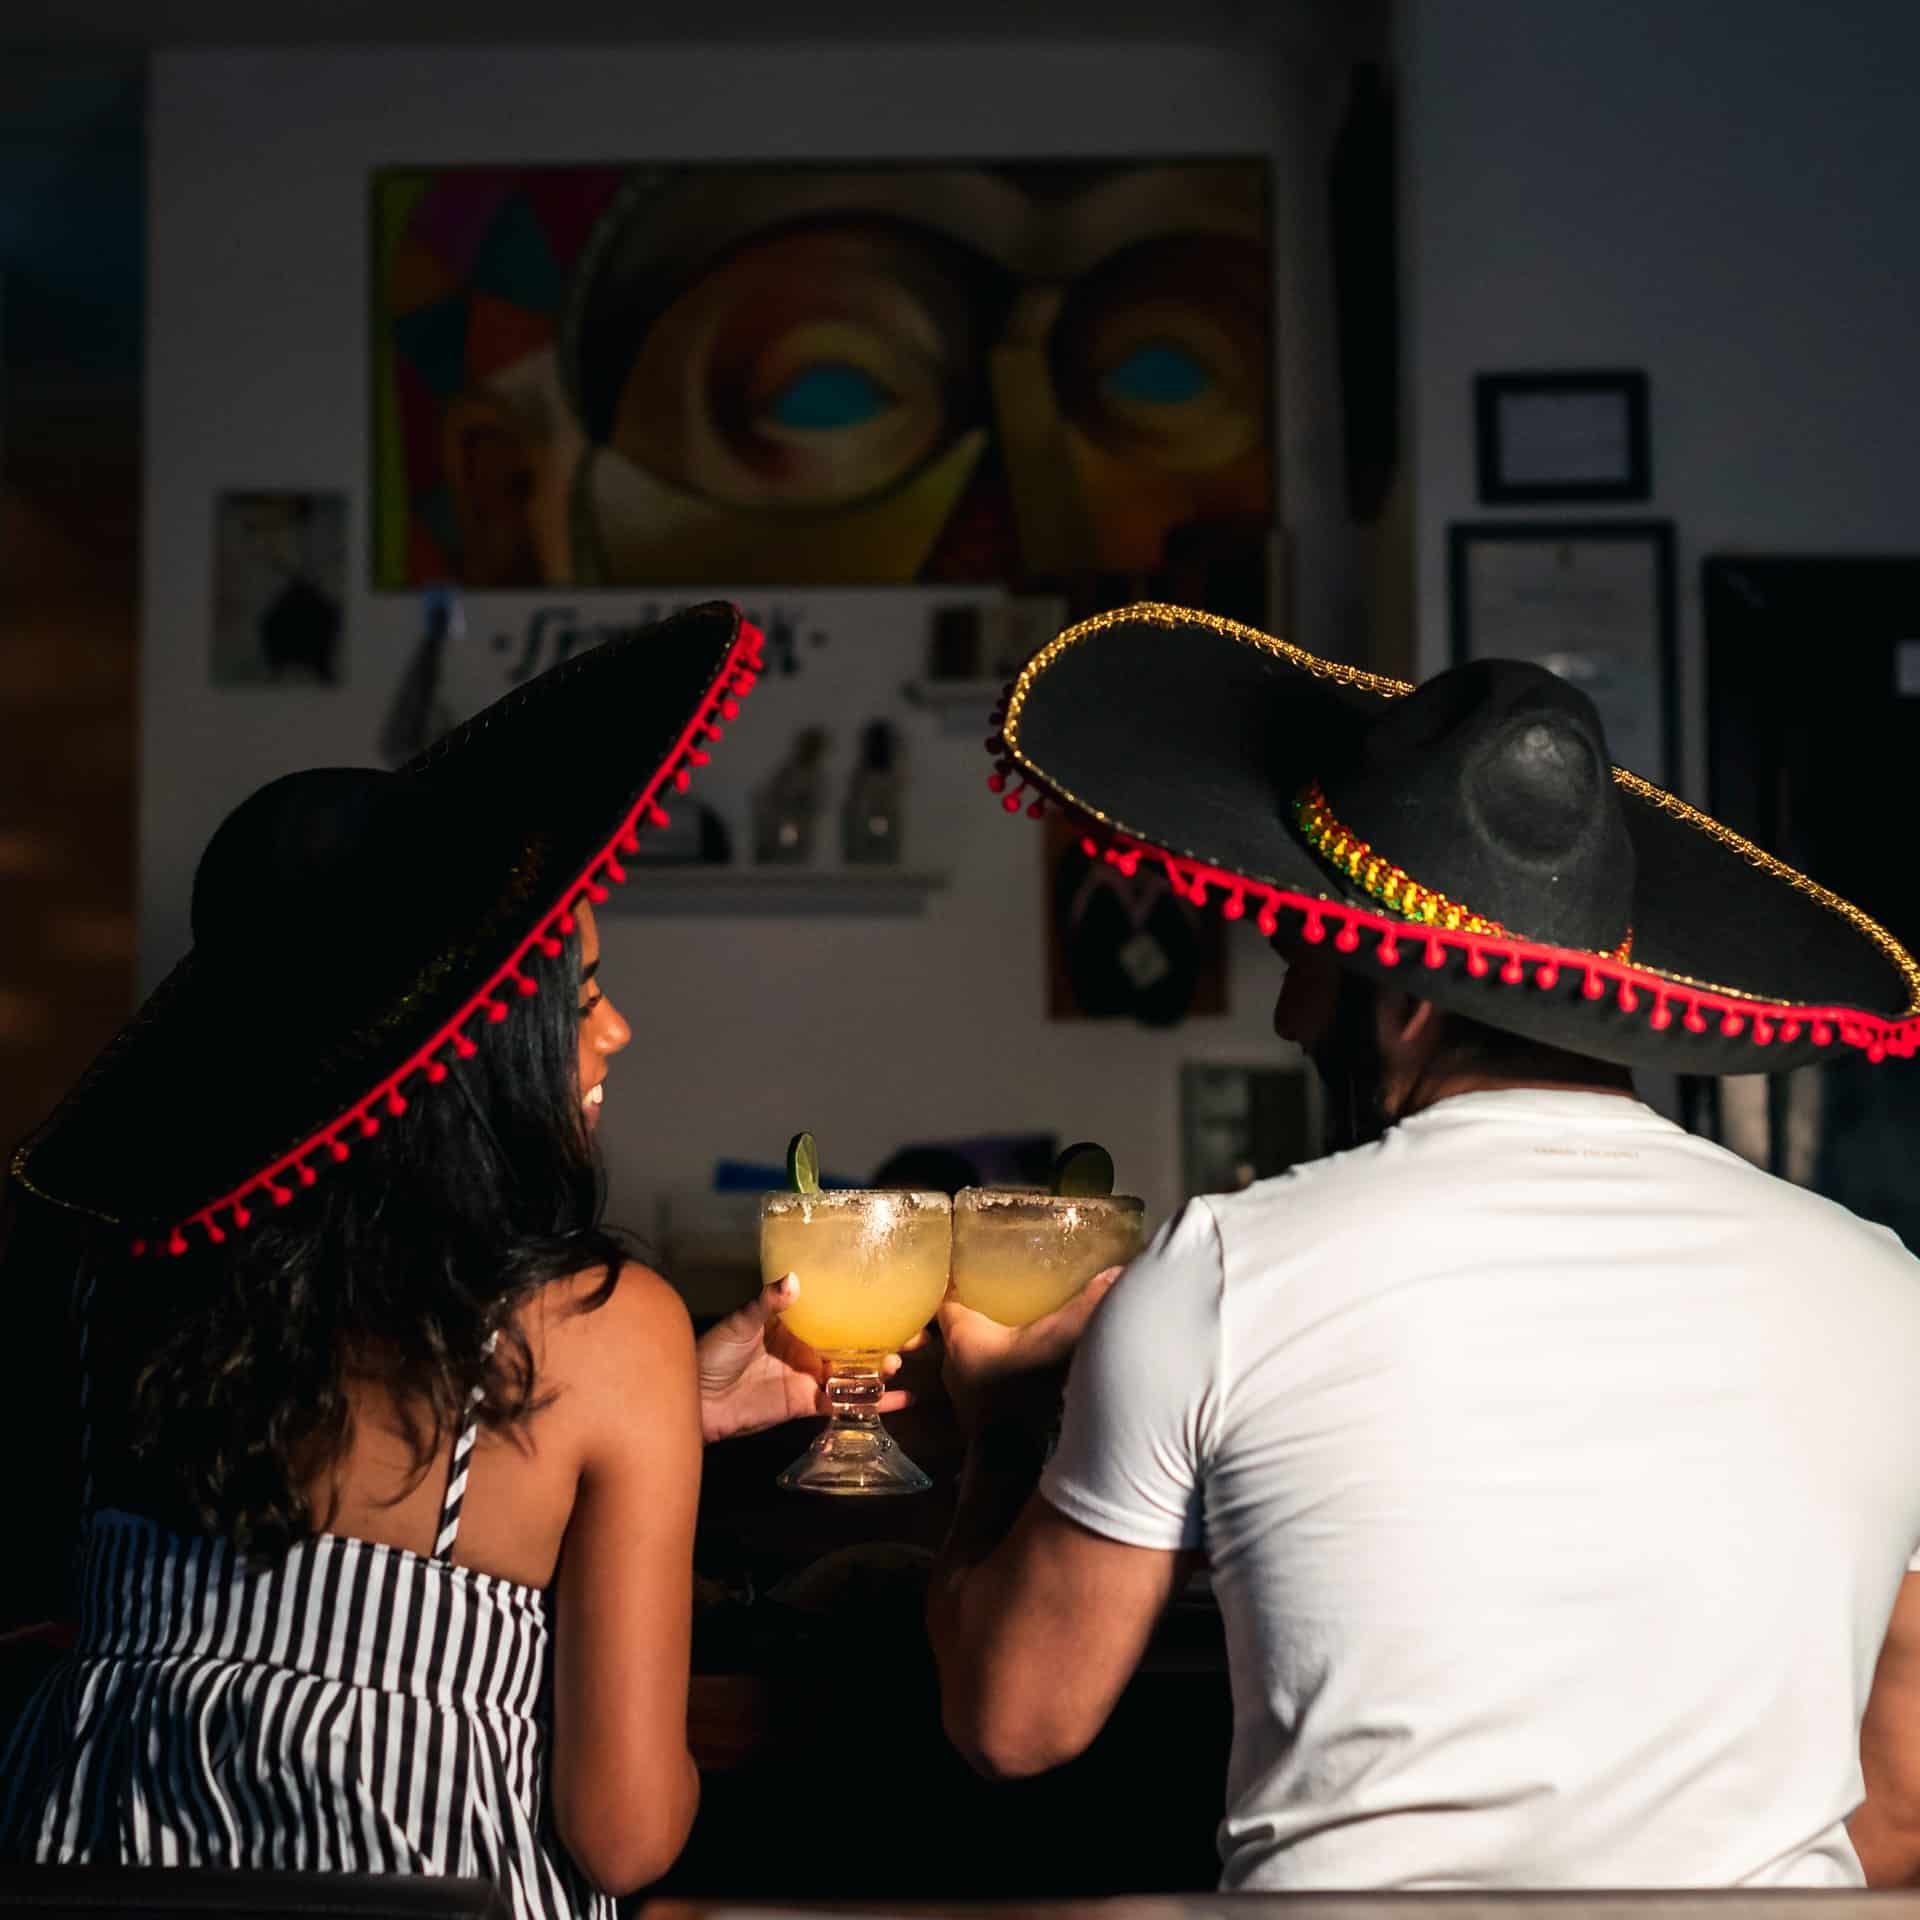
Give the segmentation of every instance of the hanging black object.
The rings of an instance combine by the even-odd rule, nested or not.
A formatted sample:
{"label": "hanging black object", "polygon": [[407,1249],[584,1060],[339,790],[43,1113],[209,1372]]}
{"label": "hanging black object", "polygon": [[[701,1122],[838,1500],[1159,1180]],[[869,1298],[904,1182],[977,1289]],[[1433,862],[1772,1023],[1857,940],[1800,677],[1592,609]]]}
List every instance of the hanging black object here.
{"label": "hanging black object", "polygon": [[1346,116],[1333,144],[1329,172],[1329,206],[1349,515],[1365,525],[1378,519],[1391,490],[1399,456],[1398,286],[1395,193],[1395,134],[1393,105],[1381,67],[1367,62],[1354,69]]}
{"label": "hanging black object", "polygon": [[387,767],[395,769],[433,744],[452,723],[442,699],[446,644],[459,619],[458,604],[450,588],[437,585],[426,590],[424,632],[391,703],[377,745]]}

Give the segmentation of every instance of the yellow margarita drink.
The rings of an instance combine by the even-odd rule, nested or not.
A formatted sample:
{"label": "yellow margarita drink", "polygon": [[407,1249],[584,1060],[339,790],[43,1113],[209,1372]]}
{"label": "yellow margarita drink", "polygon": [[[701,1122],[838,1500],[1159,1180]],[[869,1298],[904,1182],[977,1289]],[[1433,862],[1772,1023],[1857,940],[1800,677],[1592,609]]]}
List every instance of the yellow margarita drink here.
{"label": "yellow margarita drink", "polygon": [[961,1303],[1007,1326],[1023,1326],[1058,1309],[1103,1269],[1128,1264],[1140,1248],[1144,1219],[1143,1202],[1129,1196],[1067,1197],[1029,1191],[966,1188],[954,1202],[952,1273],[954,1292]]}
{"label": "yellow margarita drink", "polygon": [[836,1191],[770,1194],[763,1204],[761,1238],[762,1277],[769,1283],[791,1272],[799,1279],[799,1299],[784,1316],[784,1325],[825,1357],[873,1366],[928,1325],[946,1292],[951,1246],[951,1203],[945,1194],[907,1191]]}

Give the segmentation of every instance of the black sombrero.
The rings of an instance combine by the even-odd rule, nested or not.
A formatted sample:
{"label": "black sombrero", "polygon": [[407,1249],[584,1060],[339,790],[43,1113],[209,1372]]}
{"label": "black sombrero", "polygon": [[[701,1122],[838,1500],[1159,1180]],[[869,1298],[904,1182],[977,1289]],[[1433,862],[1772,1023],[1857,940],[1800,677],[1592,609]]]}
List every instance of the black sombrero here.
{"label": "black sombrero", "polygon": [[666,824],[665,795],[684,789],[761,668],[761,636],[732,606],[713,602],[577,655],[491,705],[394,773],[345,767],[292,774],[261,789],[229,816],[206,849],[194,883],[194,945],[48,1120],[13,1156],[12,1177],[22,1193],[127,1230],[137,1251],[178,1254],[223,1241],[263,1207],[286,1205],[413,1098],[432,1093],[475,1050],[474,1024],[507,1020],[516,1001],[536,994],[582,899],[605,902],[647,828]]}
{"label": "black sombrero", "polygon": [[1838,1043],[1877,1061],[1920,1046],[1920,964],[1868,915],[1673,796],[1610,762],[1597,713],[1583,694],[1535,665],[1491,661],[1455,668],[1419,687],[1337,664],[1230,620],[1146,603],[1081,622],[1038,651],[1011,688],[990,747],[1000,758],[990,781],[1010,812],[1062,806],[1082,825],[1085,849],[1131,872],[1142,860],[1160,863],[1184,898],[1333,949],[1344,965],[1506,1030],[1609,1061],[1704,1074],[1753,1073],[1809,1064]]}

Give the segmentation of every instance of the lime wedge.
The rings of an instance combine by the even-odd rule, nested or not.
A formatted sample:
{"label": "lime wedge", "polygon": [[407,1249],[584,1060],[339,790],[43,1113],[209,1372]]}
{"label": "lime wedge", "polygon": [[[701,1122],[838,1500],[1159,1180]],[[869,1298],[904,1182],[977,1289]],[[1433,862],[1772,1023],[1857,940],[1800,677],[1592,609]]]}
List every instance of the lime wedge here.
{"label": "lime wedge", "polygon": [[1081,1142],[1068,1147],[1057,1158],[1052,1172],[1051,1189],[1056,1196],[1076,1198],[1104,1197],[1113,1194],[1115,1174],[1114,1163],[1109,1152],[1095,1142]]}
{"label": "lime wedge", "polygon": [[816,1194],[820,1191],[818,1154],[813,1135],[803,1130],[792,1138],[787,1151],[787,1165],[789,1181],[794,1190],[806,1194]]}

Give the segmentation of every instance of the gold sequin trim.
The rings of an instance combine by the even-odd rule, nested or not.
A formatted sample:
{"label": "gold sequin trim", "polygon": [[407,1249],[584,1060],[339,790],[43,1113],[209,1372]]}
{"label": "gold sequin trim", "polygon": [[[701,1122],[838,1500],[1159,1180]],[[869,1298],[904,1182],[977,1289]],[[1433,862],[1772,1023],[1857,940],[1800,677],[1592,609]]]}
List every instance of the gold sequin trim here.
{"label": "gold sequin trim", "polygon": [[[1066,629],[1034,655],[1015,680],[1001,732],[1009,754],[1017,756],[1020,712],[1034,682],[1061,654],[1081,641],[1119,624],[1151,624],[1174,630],[1199,625],[1282,660],[1313,677],[1389,698],[1414,691],[1412,683],[1319,658],[1292,644],[1238,622],[1165,603],[1145,602],[1095,615]],[[1730,828],[1628,770],[1615,765],[1612,777],[1622,790],[1715,840],[1755,869],[1809,897],[1852,927],[1893,967],[1905,986],[1909,1002],[1897,1020],[1920,1015],[1920,963],[1883,927],[1857,907],[1761,849]],[[1825,1004],[1790,1001],[1673,972],[1642,961],[1633,962],[1638,971],[1683,986],[1784,1008]],[[1060,799],[1096,821],[1136,839],[1149,839],[1049,778],[1046,783]],[[1187,851],[1183,857],[1219,867],[1223,862]]]}
{"label": "gold sequin trim", "polygon": [[[1410,922],[1450,932],[1466,932],[1494,938],[1521,939],[1502,924],[1479,915],[1439,891],[1421,884],[1338,819],[1317,779],[1310,781],[1293,802],[1296,820],[1305,843],[1331,867]],[[1632,929],[1617,948],[1601,951],[1601,957],[1624,964],[1631,960]]]}

